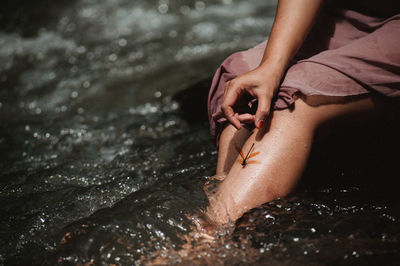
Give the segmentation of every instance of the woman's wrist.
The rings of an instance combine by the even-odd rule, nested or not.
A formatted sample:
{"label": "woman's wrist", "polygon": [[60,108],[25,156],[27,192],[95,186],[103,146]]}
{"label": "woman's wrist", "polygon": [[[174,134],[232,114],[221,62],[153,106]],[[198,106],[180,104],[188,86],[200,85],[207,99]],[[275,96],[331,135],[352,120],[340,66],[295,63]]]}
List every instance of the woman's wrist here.
{"label": "woman's wrist", "polygon": [[287,65],[288,64],[285,60],[281,59],[277,59],[275,58],[273,59],[269,59],[263,60],[260,64],[258,68],[263,72],[268,74],[268,76],[273,77],[279,83],[283,76],[286,71]]}

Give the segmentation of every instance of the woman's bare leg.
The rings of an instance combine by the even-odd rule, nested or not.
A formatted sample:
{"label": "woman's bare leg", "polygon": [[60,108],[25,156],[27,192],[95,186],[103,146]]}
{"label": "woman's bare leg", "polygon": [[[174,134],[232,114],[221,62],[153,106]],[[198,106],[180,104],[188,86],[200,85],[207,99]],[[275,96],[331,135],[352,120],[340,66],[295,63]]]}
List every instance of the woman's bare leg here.
{"label": "woman's bare leg", "polygon": [[252,132],[244,128],[238,131],[232,125],[228,125],[224,130],[221,135],[219,144],[218,157],[217,167],[216,171],[216,175],[226,175],[230,170],[237,159],[238,152],[234,146],[242,147]]}
{"label": "woman's bare leg", "polygon": [[[340,117],[352,116],[358,118],[362,116],[371,117],[381,109],[380,99],[369,97],[342,104],[332,104],[315,107],[310,106],[301,100],[297,100],[293,111],[285,110],[274,112],[269,124],[251,134],[245,129],[238,131],[231,126],[227,126],[221,134],[217,173],[227,172],[227,176],[220,184],[215,194],[210,197],[210,205],[206,214],[214,221],[219,224],[226,224],[229,220],[234,221],[242,216],[244,212],[276,198],[288,194],[295,186],[305,167],[310,150],[315,130],[322,124]],[[261,152],[250,160],[261,162],[258,164],[249,164],[244,167],[236,161],[240,158],[233,145],[240,145],[244,143],[242,148],[244,153],[248,151],[253,143],[255,143],[253,152]]]}

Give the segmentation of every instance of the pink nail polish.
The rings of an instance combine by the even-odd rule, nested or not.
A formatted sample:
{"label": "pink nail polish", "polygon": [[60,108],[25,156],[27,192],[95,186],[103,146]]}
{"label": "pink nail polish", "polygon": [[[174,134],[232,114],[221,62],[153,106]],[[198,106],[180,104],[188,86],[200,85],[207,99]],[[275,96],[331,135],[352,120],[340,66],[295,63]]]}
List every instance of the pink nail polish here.
{"label": "pink nail polish", "polygon": [[264,122],[264,120],[260,120],[258,123],[258,126],[257,126],[259,129],[263,126]]}

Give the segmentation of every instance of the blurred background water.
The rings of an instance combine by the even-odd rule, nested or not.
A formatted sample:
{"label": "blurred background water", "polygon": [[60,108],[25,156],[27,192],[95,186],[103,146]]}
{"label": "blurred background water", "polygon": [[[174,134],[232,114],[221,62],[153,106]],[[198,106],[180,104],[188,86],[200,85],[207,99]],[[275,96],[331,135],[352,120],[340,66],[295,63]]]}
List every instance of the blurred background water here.
{"label": "blurred background water", "polygon": [[82,264],[87,263],[129,265],[146,263],[150,257],[160,257],[172,264],[181,263],[217,264],[270,263],[307,265],[336,263],[398,262],[400,245],[399,210],[396,194],[398,187],[393,185],[399,175],[394,171],[396,162],[383,155],[398,150],[398,142],[388,147],[387,138],[397,136],[392,124],[387,126],[386,135],[372,134],[356,143],[357,133],[340,135],[320,144],[313,153],[304,183],[295,194],[285,199],[279,199],[245,215],[229,235],[223,235],[215,242],[192,250],[190,254],[179,253],[192,229],[186,216],[204,208],[207,202],[201,186],[215,171],[217,152],[208,134],[205,100],[210,78],[223,59],[233,52],[249,48],[266,39],[272,24],[276,5],[276,0],[209,0],[205,1],[171,0],[135,0],[13,1],[7,0],[1,4],[0,21],[0,162],[0,264]]}

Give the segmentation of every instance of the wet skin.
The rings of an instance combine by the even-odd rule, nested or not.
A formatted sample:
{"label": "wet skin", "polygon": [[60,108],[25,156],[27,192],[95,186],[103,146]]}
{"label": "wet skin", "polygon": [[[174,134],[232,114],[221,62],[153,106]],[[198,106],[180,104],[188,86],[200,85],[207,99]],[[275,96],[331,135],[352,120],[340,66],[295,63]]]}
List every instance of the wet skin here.
{"label": "wet skin", "polygon": [[[214,194],[209,197],[210,205],[207,211],[208,217],[217,224],[224,224],[230,221],[235,221],[248,210],[279,197],[285,196],[294,189],[305,167],[315,132],[324,123],[338,121],[347,116],[358,121],[362,118],[370,121],[388,111],[384,99],[372,97],[361,97],[356,100],[338,104],[330,104],[314,107],[307,104],[301,99],[296,101],[294,110],[275,111],[268,122],[260,129],[256,129],[252,135],[247,129],[236,130],[233,126],[229,125],[225,128],[221,136],[219,146],[219,154],[217,170],[217,175],[226,175]],[[245,167],[235,161],[243,159],[237,152],[232,152],[232,143],[243,144],[243,150],[250,150],[253,143],[260,153],[258,157],[260,164],[252,164]]]}

